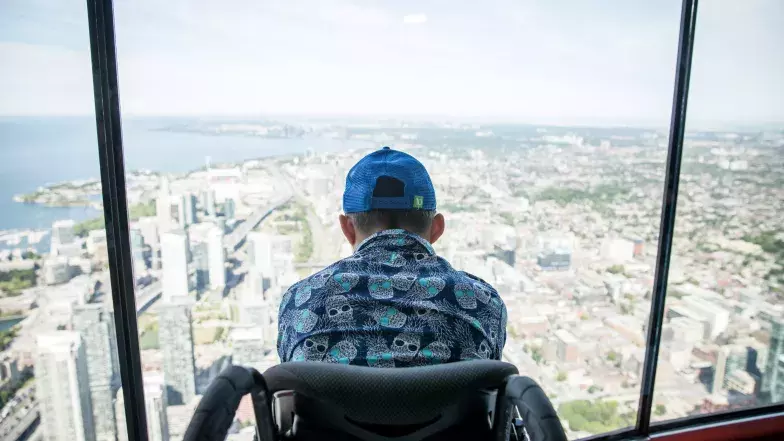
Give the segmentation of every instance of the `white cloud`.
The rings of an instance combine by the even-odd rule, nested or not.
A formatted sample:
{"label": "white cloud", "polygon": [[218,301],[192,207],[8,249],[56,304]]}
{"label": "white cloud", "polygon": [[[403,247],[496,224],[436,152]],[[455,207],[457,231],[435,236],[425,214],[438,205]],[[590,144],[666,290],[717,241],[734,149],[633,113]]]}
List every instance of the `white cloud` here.
{"label": "white cloud", "polygon": [[404,24],[417,25],[426,23],[428,19],[426,14],[411,14],[404,16],[403,21]]}

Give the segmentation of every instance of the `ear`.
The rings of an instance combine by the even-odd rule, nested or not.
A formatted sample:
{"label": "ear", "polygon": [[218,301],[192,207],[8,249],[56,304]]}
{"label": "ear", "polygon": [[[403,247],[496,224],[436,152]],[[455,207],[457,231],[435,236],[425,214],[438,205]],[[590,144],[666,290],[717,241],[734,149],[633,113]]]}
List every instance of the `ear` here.
{"label": "ear", "polygon": [[441,213],[437,213],[434,217],[431,225],[429,243],[433,244],[441,237],[444,232],[445,228],[445,221],[444,217]]}
{"label": "ear", "polygon": [[351,246],[354,247],[356,243],[357,236],[355,227],[352,221],[347,215],[341,214],[339,218],[341,229],[345,237]]}

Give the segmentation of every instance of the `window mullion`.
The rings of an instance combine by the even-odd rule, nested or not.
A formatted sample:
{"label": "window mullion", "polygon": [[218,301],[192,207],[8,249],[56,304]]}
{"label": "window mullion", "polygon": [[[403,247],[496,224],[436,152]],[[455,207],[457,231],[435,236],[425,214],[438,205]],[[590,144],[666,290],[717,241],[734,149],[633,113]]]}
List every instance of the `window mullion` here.
{"label": "window mullion", "polygon": [[668,275],[675,224],[676,207],[686,119],[690,75],[693,51],[698,0],[683,0],[682,6],[675,80],[669,137],[657,257],[651,308],[649,319],[647,341],[636,427],[636,432],[640,435],[647,435],[649,430],[657,365],[664,314]]}
{"label": "window mullion", "polygon": [[147,441],[146,421],[137,327],[127,205],[122,141],[112,0],[87,0],[93,82],[100,167],[112,297],[116,326],[118,353],[126,418],[128,440]]}

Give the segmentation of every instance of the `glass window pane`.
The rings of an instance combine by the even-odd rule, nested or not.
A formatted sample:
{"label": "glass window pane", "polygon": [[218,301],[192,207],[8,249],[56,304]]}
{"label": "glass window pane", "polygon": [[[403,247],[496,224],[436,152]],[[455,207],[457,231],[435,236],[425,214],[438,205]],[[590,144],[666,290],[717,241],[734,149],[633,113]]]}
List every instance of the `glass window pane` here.
{"label": "glass window pane", "polygon": [[[163,376],[167,390],[166,426],[150,428],[180,438],[200,394],[228,362],[264,368],[278,362],[278,307],[290,285],[353,253],[338,223],[347,171],[364,155],[386,144],[417,156],[430,171],[447,230],[434,249],[454,266],[484,279],[499,292],[509,314],[504,357],[540,383],[561,411],[572,439],[629,426],[635,421],[656,250],[681,2],[610,2],[601,8],[578,1],[524,3],[500,1],[485,2],[233,2],[230,6],[208,2],[117,2],[116,17],[129,202],[131,211],[143,369]],[[474,302],[441,296],[471,316]],[[238,414],[238,431],[252,420],[247,402]],[[338,341],[312,345],[318,354],[331,351]],[[478,339],[466,356],[486,353]],[[334,314],[354,313],[351,305],[341,304]],[[446,335],[444,345],[458,349],[461,345]],[[462,349],[448,350],[459,359]]]}
{"label": "glass window pane", "polygon": [[51,2],[10,0],[0,3],[0,138],[0,409],[0,439],[91,440],[114,441],[118,433],[113,403],[121,385],[108,269],[93,99],[87,15],[84,1]]}
{"label": "glass window pane", "polygon": [[701,2],[697,18],[696,36],[672,260],[670,268],[665,320],[656,383],[653,420],[663,420],[784,401],[784,358],[781,260],[784,241],[780,218],[782,204],[784,93],[780,79],[784,73],[784,61],[778,44],[784,36],[781,25],[784,10],[781,3],[770,1],[730,2],[730,1]]}

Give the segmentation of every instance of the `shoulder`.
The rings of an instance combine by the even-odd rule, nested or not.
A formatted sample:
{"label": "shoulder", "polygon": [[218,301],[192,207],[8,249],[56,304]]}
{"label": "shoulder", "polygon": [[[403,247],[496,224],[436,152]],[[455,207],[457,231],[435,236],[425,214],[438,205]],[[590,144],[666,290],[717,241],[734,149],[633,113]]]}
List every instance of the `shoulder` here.
{"label": "shoulder", "polygon": [[497,291],[489,283],[479,277],[467,272],[455,270],[455,273],[459,275],[458,277],[461,277],[470,282],[474,284],[478,284],[484,288],[495,293]]}
{"label": "shoulder", "polygon": [[456,284],[466,284],[472,287],[481,302],[491,305],[492,309],[501,314],[505,314],[505,307],[504,302],[497,290],[492,285],[481,278],[470,273],[462,271],[455,271],[456,274],[455,279]]}
{"label": "shoulder", "polygon": [[342,259],[309,276],[292,285],[289,289],[289,291],[295,291],[301,288],[308,287],[312,289],[322,288],[334,274],[353,270],[358,259],[350,257]]}
{"label": "shoulder", "polygon": [[455,269],[447,260],[439,256],[438,260],[446,272],[451,275],[455,283],[465,283],[475,285],[477,285],[482,288],[487,292],[497,294],[497,291],[487,282],[479,277],[467,272]]}

